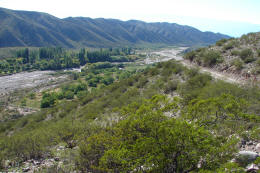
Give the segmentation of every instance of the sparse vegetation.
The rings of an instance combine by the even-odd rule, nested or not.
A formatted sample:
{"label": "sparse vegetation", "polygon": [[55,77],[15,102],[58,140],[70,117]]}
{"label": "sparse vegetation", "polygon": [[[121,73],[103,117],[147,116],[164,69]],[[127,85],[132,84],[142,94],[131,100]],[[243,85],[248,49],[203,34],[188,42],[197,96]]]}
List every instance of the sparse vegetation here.
{"label": "sparse vegetation", "polygon": [[[206,48],[200,48],[184,55],[184,59],[188,59],[192,62],[197,64],[201,66],[214,67],[214,70],[219,70],[219,72],[231,73],[228,75],[236,75],[237,79],[241,80],[241,83],[244,79],[246,81],[250,80],[259,81],[259,57],[260,48],[259,43],[260,33],[248,33],[250,34],[244,35],[240,38],[234,38],[225,40],[221,40],[214,45],[215,46],[210,46]],[[207,52],[216,52],[221,56],[218,58],[217,54],[207,54]],[[258,85],[255,81],[254,84]],[[253,75],[249,74],[252,73]]]}

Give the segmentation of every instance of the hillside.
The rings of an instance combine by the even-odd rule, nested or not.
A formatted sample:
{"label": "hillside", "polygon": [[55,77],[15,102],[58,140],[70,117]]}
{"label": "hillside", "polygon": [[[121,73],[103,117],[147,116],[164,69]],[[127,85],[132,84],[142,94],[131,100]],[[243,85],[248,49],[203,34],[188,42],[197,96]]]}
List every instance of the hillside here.
{"label": "hillside", "polygon": [[135,20],[123,21],[112,19],[105,19],[101,18],[95,19],[79,17],[60,19],[45,13],[25,11],[17,11],[0,8],[0,47],[4,47],[25,46],[30,47],[57,46],[72,48],[79,47],[116,47],[146,44],[178,45],[185,45],[189,46],[198,45],[207,45],[212,44],[221,39],[230,37],[225,35],[212,33],[213,32],[202,32],[192,27],[179,25],[174,23],[147,23]]}
{"label": "hillside", "polygon": [[[0,171],[24,172],[28,171],[37,172],[54,172],[58,170],[62,172],[72,172],[76,170],[80,172],[145,172],[148,168],[150,172],[230,172],[234,170],[242,170],[259,156],[260,89],[241,87],[217,80],[206,74],[199,73],[197,69],[189,69],[172,60],[167,62],[163,62],[144,68],[125,67],[104,63],[89,64],[73,77],[69,82],[46,91],[31,92],[24,94],[14,105],[21,105],[24,109],[28,106],[32,106],[38,103],[37,111],[24,116],[17,112],[1,117],[0,128]],[[246,150],[246,154],[251,153],[250,159],[243,158],[244,154],[237,158],[235,163],[230,163],[231,159],[235,158],[240,150]],[[6,101],[10,104],[10,98]]]}
{"label": "hillside", "polygon": [[220,40],[214,45],[210,46],[206,48],[201,48],[190,52],[185,55],[184,58],[189,61],[198,65],[210,68],[217,71],[228,74],[232,74],[233,76],[242,80],[250,80],[255,83],[259,81],[260,67],[260,33],[251,33],[238,38],[226,39]]}

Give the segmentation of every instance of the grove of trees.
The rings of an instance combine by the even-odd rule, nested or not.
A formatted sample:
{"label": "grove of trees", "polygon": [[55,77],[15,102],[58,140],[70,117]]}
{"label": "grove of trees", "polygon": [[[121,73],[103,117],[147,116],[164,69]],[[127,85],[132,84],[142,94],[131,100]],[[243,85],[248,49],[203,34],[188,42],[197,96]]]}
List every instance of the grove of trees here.
{"label": "grove of trees", "polygon": [[131,54],[132,50],[129,48],[115,49],[109,48],[111,49],[101,49],[98,51],[87,51],[83,48],[78,51],[74,50],[68,50],[59,47],[55,48],[47,47],[43,47],[38,49],[31,49],[27,48],[21,49],[16,52],[16,57],[5,58],[0,60],[0,75],[16,73],[23,71],[36,70],[59,70],[67,68],[74,68],[79,67],[88,63],[103,62],[107,61],[108,62],[119,62],[132,61],[125,56]]}

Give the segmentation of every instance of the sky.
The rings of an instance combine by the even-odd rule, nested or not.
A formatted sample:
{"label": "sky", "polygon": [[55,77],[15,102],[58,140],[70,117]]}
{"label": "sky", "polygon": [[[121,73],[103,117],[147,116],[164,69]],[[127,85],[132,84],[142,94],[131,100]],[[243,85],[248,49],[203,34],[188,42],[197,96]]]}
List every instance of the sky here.
{"label": "sky", "polygon": [[148,22],[167,22],[193,26],[203,31],[208,31],[219,32],[236,37],[240,36],[249,32],[255,32],[260,31],[260,0],[0,0],[0,7],[18,10],[23,10],[45,12],[60,18],[71,17],[79,17],[77,16],[96,18],[102,17],[103,18],[113,18],[123,20],[131,20],[129,19],[142,20]]}

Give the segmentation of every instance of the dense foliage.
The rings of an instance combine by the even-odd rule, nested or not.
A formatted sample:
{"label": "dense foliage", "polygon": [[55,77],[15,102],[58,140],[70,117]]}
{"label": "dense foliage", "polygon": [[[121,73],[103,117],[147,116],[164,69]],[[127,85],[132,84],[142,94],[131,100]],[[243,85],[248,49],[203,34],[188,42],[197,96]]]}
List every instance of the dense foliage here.
{"label": "dense foliage", "polygon": [[131,48],[113,49],[112,48],[103,50],[95,51],[86,51],[85,49],[81,49],[78,51],[68,50],[61,48],[44,48],[34,49],[30,50],[29,48],[24,48],[26,49],[21,49],[16,52],[16,57],[6,58],[0,60],[0,75],[16,73],[23,71],[36,70],[59,70],[67,68],[74,68],[79,67],[88,63],[103,62],[107,61],[108,62],[126,62],[134,60],[126,55],[133,53]]}
{"label": "dense foliage", "polygon": [[[216,137],[203,127],[198,126],[196,123],[190,123],[173,118],[165,116],[164,113],[170,111],[173,117],[179,111],[177,99],[170,103],[164,96],[154,96],[151,100],[146,100],[141,104],[134,103],[122,109],[120,116],[125,118],[115,126],[107,131],[103,131],[88,138],[86,142],[80,147],[80,157],[79,164],[83,171],[90,170],[94,171],[98,170],[102,172],[181,172],[185,172],[198,171],[199,169],[216,170],[221,164],[226,162],[231,158],[234,151],[234,147],[235,140],[228,139],[220,136]],[[198,162],[200,165],[198,169]]]}

